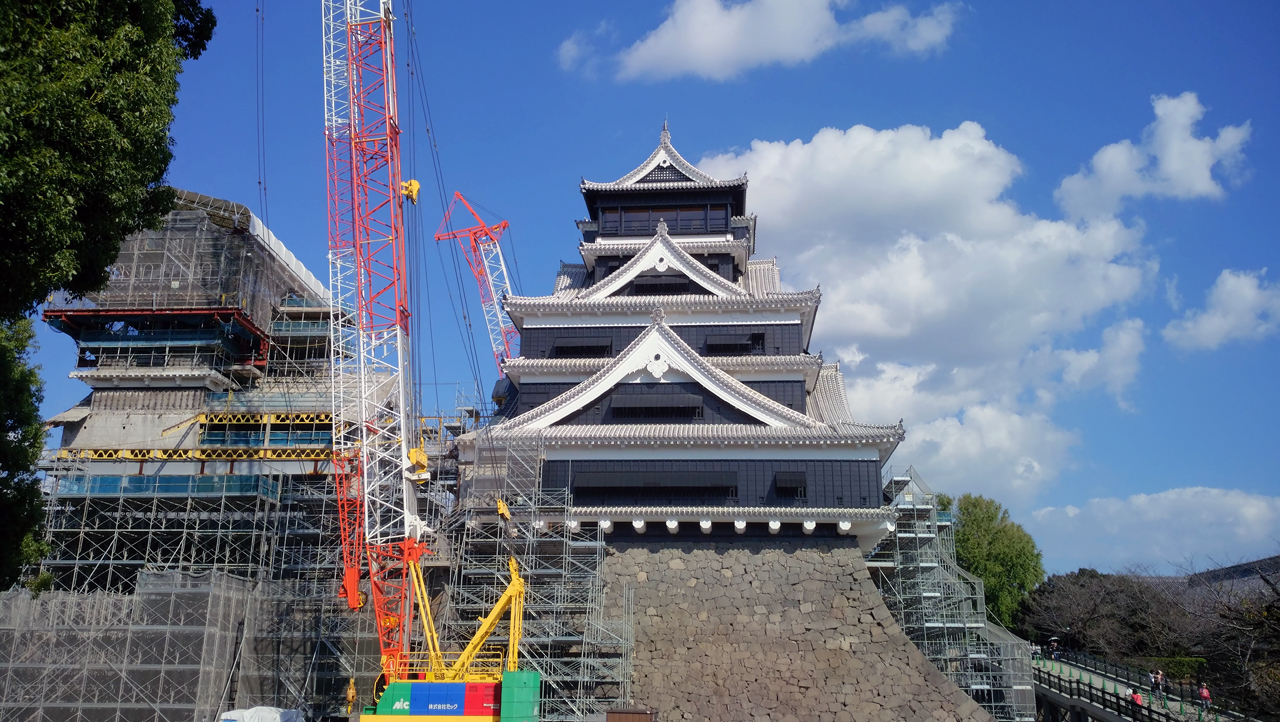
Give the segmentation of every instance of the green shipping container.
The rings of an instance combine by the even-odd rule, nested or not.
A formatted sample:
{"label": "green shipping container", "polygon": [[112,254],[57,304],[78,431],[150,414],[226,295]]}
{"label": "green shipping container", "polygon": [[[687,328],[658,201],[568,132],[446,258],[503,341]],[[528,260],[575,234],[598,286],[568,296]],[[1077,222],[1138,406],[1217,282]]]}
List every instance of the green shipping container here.
{"label": "green shipping container", "polygon": [[538,722],[541,687],[540,673],[533,671],[505,672],[502,679],[500,716],[501,722]]}

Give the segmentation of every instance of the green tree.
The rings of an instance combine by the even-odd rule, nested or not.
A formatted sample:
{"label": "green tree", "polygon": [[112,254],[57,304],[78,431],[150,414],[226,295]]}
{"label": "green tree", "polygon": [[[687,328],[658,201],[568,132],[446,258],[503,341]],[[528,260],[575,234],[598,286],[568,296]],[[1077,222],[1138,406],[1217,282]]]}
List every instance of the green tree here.
{"label": "green tree", "polygon": [[30,364],[34,333],[30,319],[0,322],[0,406],[5,412],[0,419],[0,590],[9,588],[18,578],[23,564],[36,562],[43,554],[37,534],[43,515],[42,495],[33,467],[42,447],[43,427],[39,412],[43,389],[37,367]]}
{"label": "green tree", "polygon": [[5,434],[0,445],[0,590],[14,583],[22,564],[44,555],[36,533],[42,514],[38,481],[33,470],[44,440],[38,410],[42,394],[38,370],[29,363],[34,335],[28,315],[55,290],[81,295],[102,287],[126,235],[157,224],[172,205],[173,192],[163,184],[172,155],[169,134],[182,60],[197,58],[205,49],[217,22],[212,11],[195,0],[0,0],[0,240],[5,248],[0,263],[0,409]]}
{"label": "green tree", "polygon": [[961,568],[983,580],[987,610],[1005,626],[1012,626],[1014,615],[1022,601],[1045,577],[1041,553],[1032,538],[1021,525],[1011,520],[1008,512],[997,501],[965,493],[957,501],[940,494],[939,507],[945,510],[955,510],[955,544],[957,561]]}
{"label": "green tree", "polygon": [[0,0],[0,234],[6,249],[0,260],[0,318],[13,319],[28,314],[54,290],[81,294],[100,288],[125,236],[146,227],[155,227],[171,207],[173,191],[163,184],[171,157],[169,133],[182,59],[197,57],[205,48],[215,21],[212,12],[188,0],[89,0]]}

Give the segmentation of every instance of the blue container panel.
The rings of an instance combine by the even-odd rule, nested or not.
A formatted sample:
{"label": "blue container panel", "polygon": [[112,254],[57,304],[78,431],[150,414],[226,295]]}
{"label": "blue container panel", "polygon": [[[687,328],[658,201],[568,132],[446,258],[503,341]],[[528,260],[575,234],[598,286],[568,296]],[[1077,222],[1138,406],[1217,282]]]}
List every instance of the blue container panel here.
{"label": "blue container panel", "polygon": [[463,716],[464,710],[466,683],[445,683],[423,682],[413,684],[410,701],[410,715]]}

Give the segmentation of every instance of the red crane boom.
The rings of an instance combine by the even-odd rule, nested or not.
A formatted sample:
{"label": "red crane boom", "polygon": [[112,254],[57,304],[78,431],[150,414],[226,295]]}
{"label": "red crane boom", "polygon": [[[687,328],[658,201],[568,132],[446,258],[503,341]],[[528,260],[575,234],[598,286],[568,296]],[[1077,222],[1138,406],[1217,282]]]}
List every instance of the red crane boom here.
{"label": "red crane boom", "polygon": [[[502,311],[501,300],[512,293],[499,240],[510,227],[505,219],[494,225],[485,223],[467,200],[456,191],[435,237],[437,241],[457,239],[477,283],[493,352],[500,377],[504,375],[502,364],[504,360],[518,356],[520,337],[518,331]],[[452,214],[459,201],[475,219],[476,225],[452,231],[447,230]]]}

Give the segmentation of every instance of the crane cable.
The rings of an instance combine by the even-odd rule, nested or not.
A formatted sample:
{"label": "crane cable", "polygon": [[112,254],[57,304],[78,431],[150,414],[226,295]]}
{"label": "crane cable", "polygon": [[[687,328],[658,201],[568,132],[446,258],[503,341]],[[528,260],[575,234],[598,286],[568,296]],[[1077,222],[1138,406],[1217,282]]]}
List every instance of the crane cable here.
{"label": "crane cable", "polygon": [[[414,68],[424,68],[417,39],[417,31],[412,2],[404,4],[408,25],[410,52],[409,69],[411,108],[420,101],[423,106],[425,123],[424,128],[429,141],[428,145],[442,214],[447,213],[448,205],[446,188],[429,98],[421,72],[414,72]],[[450,244],[451,257],[454,274],[453,283],[463,304],[454,298],[453,287],[446,285],[446,290],[462,342],[464,355],[471,373],[475,391],[479,401],[483,403],[479,357],[475,339],[475,330],[465,304],[466,295],[462,272],[456,247]],[[423,242],[420,214],[415,214],[419,243]],[[442,270],[446,267],[442,253],[437,242],[436,247]]]}
{"label": "crane cable", "polygon": [[265,8],[266,0],[259,0],[255,5],[255,65],[254,69],[255,83],[255,108],[259,210],[264,224],[270,229],[269,210],[267,198],[267,153],[266,130],[265,73]]}

